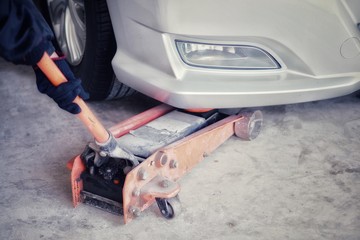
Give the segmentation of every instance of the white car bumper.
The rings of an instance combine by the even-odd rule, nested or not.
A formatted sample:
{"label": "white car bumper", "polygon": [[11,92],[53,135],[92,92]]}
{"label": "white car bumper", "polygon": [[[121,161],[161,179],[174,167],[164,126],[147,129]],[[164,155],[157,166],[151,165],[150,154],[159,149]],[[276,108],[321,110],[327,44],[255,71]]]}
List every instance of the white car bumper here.
{"label": "white car bumper", "polygon": [[[245,0],[239,1],[231,0],[217,1],[211,0],[183,1],[157,0],[135,0],[109,1],[108,3],[118,47],[112,63],[115,72],[119,80],[142,93],[161,101],[180,108],[223,108],[261,106],[293,103],[325,99],[345,95],[360,89],[360,33],[357,25],[360,21],[360,2],[355,0],[304,1],[262,0]],[[257,47],[269,53],[280,65],[280,69],[226,69],[198,67],[189,65],[182,60],[175,44],[175,40],[212,44],[237,45],[244,45]]]}

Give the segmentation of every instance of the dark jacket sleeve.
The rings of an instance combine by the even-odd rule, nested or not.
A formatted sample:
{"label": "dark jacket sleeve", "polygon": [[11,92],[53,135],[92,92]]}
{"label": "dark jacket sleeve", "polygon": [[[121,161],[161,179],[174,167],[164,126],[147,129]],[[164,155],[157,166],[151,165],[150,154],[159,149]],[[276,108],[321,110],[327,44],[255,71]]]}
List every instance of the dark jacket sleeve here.
{"label": "dark jacket sleeve", "polygon": [[7,60],[17,64],[35,65],[41,58],[45,51],[50,54],[55,51],[51,41],[53,39],[53,35],[52,31],[36,7],[31,0],[0,0],[0,55]]}

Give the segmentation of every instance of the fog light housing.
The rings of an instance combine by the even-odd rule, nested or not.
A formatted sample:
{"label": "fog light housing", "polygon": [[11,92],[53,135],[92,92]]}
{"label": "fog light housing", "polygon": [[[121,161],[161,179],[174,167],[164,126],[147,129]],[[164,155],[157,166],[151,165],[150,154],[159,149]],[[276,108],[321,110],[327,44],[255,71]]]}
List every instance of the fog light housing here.
{"label": "fog light housing", "polygon": [[231,45],[200,43],[175,40],[177,49],[183,61],[190,66],[210,68],[233,69],[251,70],[272,69],[279,69],[280,65],[269,53],[262,49],[254,46],[246,45]]}

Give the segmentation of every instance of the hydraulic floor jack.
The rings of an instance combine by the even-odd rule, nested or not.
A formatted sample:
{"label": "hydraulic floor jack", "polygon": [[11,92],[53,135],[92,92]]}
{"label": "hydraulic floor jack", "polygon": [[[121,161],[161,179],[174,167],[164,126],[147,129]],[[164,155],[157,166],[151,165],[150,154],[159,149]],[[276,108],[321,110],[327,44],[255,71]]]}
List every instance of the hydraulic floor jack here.
{"label": "hydraulic floor jack", "polygon": [[124,215],[124,223],[129,222],[156,201],[162,215],[166,218],[173,218],[180,209],[180,203],[177,196],[180,190],[179,179],[219,146],[234,134],[242,139],[251,140],[257,137],[261,129],[262,123],[262,115],[260,111],[232,115],[228,115],[215,110],[203,114],[185,112],[166,105],[160,105],[116,125],[109,129],[115,137],[119,145],[144,160],[138,165],[134,167],[131,162],[119,159],[111,159],[99,168],[94,165],[95,149],[89,144],[83,154],[74,159],[71,168],[71,178],[74,207],[82,202],[113,213]]}
{"label": "hydraulic floor jack", "polygon": [[[103,151],[99,145],[93,143],[88,144],[84,152],[69,162],[68,166],[71,170],[71,181],[74,207],[83,202],[110,212],[124,215],[124,222],[128,223],[156,201],[162,215],[166,218],[173,218],[179,209],[179,202],[177,197],[180,190],[179,179],[219,146],[234,134],[242,139],[251,140],[257,137],[262,127],[262,115],[259,110],[251,113],[229,114],[215,110],[200,114],[178,110],[166,105],[160,105],[124,121],[107,130],[102,125],[80,97],[76,97],[74,102],[80,106],[81,111],[77,116],[81,120],[98,143],[104,143],[110,141],[106,148],[115,147],[121,154],[111,157],[108,151]],[[46,53],[37,65],[56,87],[67,80]],[[106,161],[102,164],[96,164],[96,160],[100,158]]]}

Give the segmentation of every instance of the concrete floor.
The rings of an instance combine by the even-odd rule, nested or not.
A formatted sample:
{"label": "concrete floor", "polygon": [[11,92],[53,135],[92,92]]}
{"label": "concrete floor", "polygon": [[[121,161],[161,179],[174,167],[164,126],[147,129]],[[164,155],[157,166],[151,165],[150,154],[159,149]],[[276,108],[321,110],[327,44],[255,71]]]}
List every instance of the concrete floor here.
{"label": "concrete floor", "polygon": [[[265,120],[264,128],[259,138],[251,142],[244,142],[234,136],[181,180],[182,190],[180,194],[184,211],[171,222],[160,217],[156,207],[152,207],[128,225],[123,225],[122,218],[82,204],[76,209],[72,208],[69,172],[65,166],[68,160],[81,152],[91,138],[79,121],[71,115],[59,109],[51,100],[37,92],[34,75],[29,67],[11,65],[0,59],[0,94],[1,98],[0,135],[1,168],[0,181],[0,239],[198,239],[342,239],[351,240],[360,239],[360,100],[353,95],[330,100],[292,105],[262,108]],[[154,105],[154,101],[139,95],[120,101],[90,103],[89,105],[108,127]]]}

